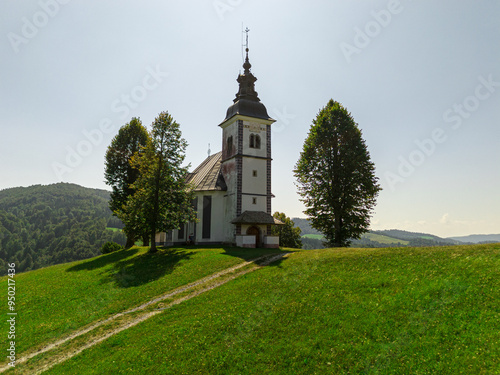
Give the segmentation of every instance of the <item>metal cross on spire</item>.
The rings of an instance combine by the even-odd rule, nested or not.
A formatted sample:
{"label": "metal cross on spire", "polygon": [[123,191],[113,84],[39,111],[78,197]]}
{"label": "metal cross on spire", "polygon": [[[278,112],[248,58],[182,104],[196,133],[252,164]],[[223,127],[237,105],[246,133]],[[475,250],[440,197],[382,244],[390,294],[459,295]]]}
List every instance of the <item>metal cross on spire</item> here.
{"label": "metal cross on spire", "polygon": [[[242,25],[242,34],[244,33],[245,33],[246,37],[246,40],[244,44],[243,45],[243,41],[242,39],[242,61],[244,62],[245,60],[245,56],[244,52],[243,47],[245,47],[246,54],[246,58],[248,61],[248,50],[249,52],[248,43],[248,34],[250,30],[247,26],[243,31],[243,22]],[[242,38],[243,40],[243,36],[243,35],[242,36]]]}
{"label": "metal cross on spire", "polygon": [[246,44],[245,44],[247,52],[248,52],[248,34],[250,30],[247,26],[246,29],[244,31],[246,34]]}

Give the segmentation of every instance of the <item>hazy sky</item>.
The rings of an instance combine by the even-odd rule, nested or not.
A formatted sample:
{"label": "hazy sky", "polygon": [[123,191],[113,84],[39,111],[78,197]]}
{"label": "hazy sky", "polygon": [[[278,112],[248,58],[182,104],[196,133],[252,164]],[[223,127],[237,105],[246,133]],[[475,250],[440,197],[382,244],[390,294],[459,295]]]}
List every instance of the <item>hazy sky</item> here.
{"label": "hazy sky", "polygon": [[393,1],[276,1],[268,0],[116,1],[69,0],[11,1],[0,2],[0,68],[1,174],[0,189],[63,181],[103,189],[104,152],[118,129],[136,115],[148,127],[160,111],[168,111],[180,125],[188,144],[187,157],[193,169],[206,157],[209,143],[213,154],[221,149],[221,131],[219,126],[238,89],[236,80],[242,65],[242,24],[250,29],[250,58],[259,96],[276,122],[273,126],[273,209],[304,218],[292,172],[312,120],[331,97],[343,104],[352,114],[362,131],[383,189],[372,222],[372,229],[399,229],[427,232],[442,236],[500,232],[500,48],[500,1],[487,0]]}

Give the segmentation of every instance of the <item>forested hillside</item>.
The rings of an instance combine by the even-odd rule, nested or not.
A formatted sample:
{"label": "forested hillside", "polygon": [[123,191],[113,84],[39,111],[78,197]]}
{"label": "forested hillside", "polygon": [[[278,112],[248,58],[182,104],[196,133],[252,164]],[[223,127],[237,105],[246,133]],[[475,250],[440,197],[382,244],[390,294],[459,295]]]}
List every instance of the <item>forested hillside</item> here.
{"label": "forested hillside", "polygon": [[0,191],[0,267],[2,275],[6,273],[5,263],[16,263],[16,271],[21,272],[60,263],[89,258],[100,254],[100,247],[107,241],[114,241],[124,245],[125,237],[121,232],[108,230],[107,227],[118,227],[120,223],[112,214],[108,207],[109,195],[108,191],[86,188],[72,184],[60,183],[46,186],[38,185],[25,188],[21,187]]}

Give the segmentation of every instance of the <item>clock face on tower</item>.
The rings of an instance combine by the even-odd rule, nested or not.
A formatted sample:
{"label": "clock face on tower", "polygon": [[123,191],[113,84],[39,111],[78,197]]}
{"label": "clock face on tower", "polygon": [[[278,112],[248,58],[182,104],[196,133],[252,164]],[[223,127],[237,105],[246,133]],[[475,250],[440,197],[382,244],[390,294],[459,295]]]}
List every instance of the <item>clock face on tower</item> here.
{"label": "clock face on tower", "polygon": [[249,130],[252,132],[259,132],[261,131],[260,126],[260,124],[254,122],[250,122],[249,125]]}

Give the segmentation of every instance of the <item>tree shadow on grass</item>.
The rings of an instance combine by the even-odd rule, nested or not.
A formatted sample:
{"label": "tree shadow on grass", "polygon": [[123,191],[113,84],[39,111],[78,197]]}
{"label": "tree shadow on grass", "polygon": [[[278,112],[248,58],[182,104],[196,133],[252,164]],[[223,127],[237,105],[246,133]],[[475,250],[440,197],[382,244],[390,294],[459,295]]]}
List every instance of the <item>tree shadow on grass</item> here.
{"label": "tree shadow on grass", "polygon": [[90,259],[90,260],[80,263],[67,269],[66,272],[70,272],[86,270],[92,270],[104,267],[109,264],[118,262],[123,259],[130,257],[136,254],[140,250],[137,248],[130,248],[132,249],[123,250],[115,252],[110,253],[106,255]]}
{"label": "tree shadow on grass", "polygon": [[171,273],[178,265],[180,261],[190,259],[194,252],[188,250],[183,248],[158,248],[158,252],[154,253],[147,252],[134,257],[117,261],[112,268],[102,280],[102,284],[112,282],[121,288],[126,288],[139,286],[151,282]]}

